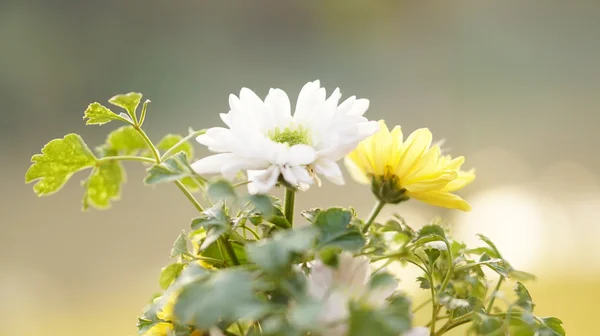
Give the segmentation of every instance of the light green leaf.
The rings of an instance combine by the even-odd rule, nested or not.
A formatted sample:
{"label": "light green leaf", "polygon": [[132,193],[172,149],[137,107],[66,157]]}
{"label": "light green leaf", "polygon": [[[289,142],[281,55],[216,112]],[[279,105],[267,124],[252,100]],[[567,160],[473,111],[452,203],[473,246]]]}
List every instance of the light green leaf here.
{"label": "light green leaf", "polygon": [[135,112],[142,98],[142,93],[131,92],[130,93],[117,95],[109,99],[109,103],[122,108],[126,110],[130,117],[134,120],[136,120]]}
{"label": "light green leaf", "polygon": [[563,322],[559,319],[555,317],[547,317],[545,318],[541,318],[542,322],[551,330],[551,333],[546,333],[549,335],[564,336],[567,334],[562,326]]}
{"label": "light green leaf", "polygon": [[131,123],[129,116],[125,115],[118,115],[106,107],[96,102],[91,104],[90,104],[84,113],[84,119],[88,119],[86,121],[86,125],[101,125],[109,122],[113,120],[117,120],[122,121],[127,123]]}
{"label": "light green leaf", "polygon": [[181,152],[181,151],[185,152],[188,158],[193,158],[194,153],[193,146],[188,142],[184,142],[178,145],[177,144],[184,138],[179,135],[172,134],[168,134],[157,144],[157,148],[162,151],[170,150],[173,146],[177,145],[178,146],[170,151],[173,153]]}
{"label": "light green leaf", "polygon": [[321,230],[321,236],[319,239],[319,248],[332,247],[337,247],[348,250],[354,251],[358,250],[364,246],[365,241],[358,228],[349,226],[352,216],[351,211],[342,208],[334,207],[323,211],[318,212],[313,224]]}
{"label": "light green leaf", "polygon": [[223,179],[219,179],[209,184],[207,188],[207,192],[210,198],[215,201],[236,199],[237,195],[232,185],[228,181]]}
{"label": "light green leaf", "polygon": [[33,163],[26,173],[25,178],[26,184],[38,179],[38,181],[34,186],[34,191],[38,196],[49,195],[59,190],[75,172],[92,166],[96,163],[96,158],[78,134],[69,134],[61,139],[55,139],[46,144],[43,148],[41,154],[34,155],[31,159]]}
{"label": "light green leaf", "polygon": [[431,225],[426,225],[421,228],[418,232],[418,238],[426,237],[427,236],[434,235],[439,236],[445,238],[446,236],[444,231],[442,227],[438,225],[433,224]]}
{"label": "light green leaf", "polygon": [[535,305],[529,292],[525,286],[522,283],[518,282],[517,283],[514,290],[517,296],[517,300],[515,304],[529,312],[532,312],[535,306]]}
{"label": "light green leaf", "polygon": [[83,210],[85,211],[90,205],[98,209],[105,209],[110,207],[110,202],[120,199],[121,186],[125,181],[125,172],[122,166],[118,161],[111,160],[102,163],[94,168],[87,180],[82,183],[85,189],[83,200]]}
{"label": "light green leaf", "polygon": [[187,240],[186,236],[184,232],[183,232],[178,235],[178,236],[175,242],[171,251],[170,256],[172,258],[177,257],[181,255],[190,255],[187,245]]}
{"label": "light green leaf", "polygon": [[265,218],[269,218],[275,214],[276,209],[273,203],[274,201],[272,197],[265,195],[250,195],[247,200],[254,206],[255,210],[259,213]]}
{"label": "light green leaf", "polygon": [[186,265],[182,263],[173,263],[163,268],[161,272],[159,280],[159,284],[162,289],[167,289],[179,275]]}
{"label": "light green leaf", "polygon": [[215,325],[220,321],[231,322],[241,319],[248,320],[254,320],[264,315],[269,309],[268,305],[258,300],[255,293],[258,285],[251,271],[239,269],[225,269],[213,273],[206,278],[192,283],[183,287],[174,308],[175,317],[183,323],[192,325],[201,329],[207,329]]}
{"label": "light green leaf", "polygon": [[350,308],[349,336],[370,336],[374,335],[381,336],[397,336],[407,331],[411,328],[411,322],[410,301],[403,297],[396,297],[391,300],[388,306],[382,309],[373,310],[363,305],[358,305],[352,304]]}
{"label": "light green leaf", "polygon": [[231,226],[229,218],[225,212],[224,203],[220,202],[203,212],[201,216],[192,220],[191,226],[195,231],[203,227],[206,231],[206,235],[199,248],[200,251],[202,251],[212,244],[225,233],[229,230]]}
{"label": "light green leaf", "polygon": [[189,164],[185,152],[179,152],[179,153],[169,158],[160,164],[154,165],[148,169],[148,174],[145,178],[145,183],[152,184],[171,182],[184,179],[187,177],[199,178],[192,169]]}
{"label": "light green leaf", "polygon": [[312,227],[301,228],[281,231],[277,232],[269,239],[264,239],[252,244],[250,244],[246,247],[249,258],[260,267],[264,270],[270,273],[276,273],[286,269],[289,265],[294,255],[303,253],[310,249],[313,245],[319,232]]}
{"label": "light green leaf", "polygon": [[306,298],[297,302],[290,308],[289,316],[290,314],[290,322],[295,326],[303,330],[315,330],[315,326],[318,326],[319,317],[323,309],[323,303]]}
{"label": "light green leaf", "polygon": [[143,138],[133,126],[123,126],[113,131],[108,135],[104,149],[109,149],[115,151],[121,155],[131,155],[136,153],[141,150],[145,150],[148,148],[146,143]]}

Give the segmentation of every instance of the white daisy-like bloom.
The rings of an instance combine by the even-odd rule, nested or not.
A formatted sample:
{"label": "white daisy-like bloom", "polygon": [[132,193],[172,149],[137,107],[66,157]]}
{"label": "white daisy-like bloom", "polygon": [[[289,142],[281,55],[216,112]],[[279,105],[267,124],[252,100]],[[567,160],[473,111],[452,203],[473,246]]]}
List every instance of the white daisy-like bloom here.
{"label": "white daisy-like bloom", "polygon": [[327,266],[318,260],[310,264],[311,271],[307,281],[308,295],[324,303],[323,310],[319,316],[319,324],[325,329],[328,336],[343,336],[347,334],[348,328],[346,321],[349,316],[349,303],[353,300],[377,309],[384,305],[387,299],[397,289],[397,284],[388,286],[382,286],[375,288],[370,288],[371,269],[370,260],[364,256],[354,257],[350,252],[344,252],[339,255],[337,268]]}
{"label": "white daisy-like bloom", "polygon": [[337,161],[349,153],[363,140],[378,131],[378,122],[367,120],[363,115],[369,107],[369,101],[352,96],[339,104],[341,94],[339,89],[334,90],[330,97],[326,99],[326,92],[318,80],[306,84],[300,91],[293,115],[290,102],[286,93],[280,89],[271,89],[263,101],[251,90],[247,88],[241,89],[239,97],[231,94],[229,98],[230,111],[220,117],[228,128],[220,127],[211,128],[197,138],[198,142],[217,154],[206,157],[192,164],[192,168],[199,174],[221,174],[228,179],[234,179],[240,171],[246,171],[249,179],[249,191],[253,194],[264,194],[277,184],[281,176],[290,186],[305,189],[314,182],[321,183],[316,174],[322,175],[336,184],[343,184],[344,180]]}

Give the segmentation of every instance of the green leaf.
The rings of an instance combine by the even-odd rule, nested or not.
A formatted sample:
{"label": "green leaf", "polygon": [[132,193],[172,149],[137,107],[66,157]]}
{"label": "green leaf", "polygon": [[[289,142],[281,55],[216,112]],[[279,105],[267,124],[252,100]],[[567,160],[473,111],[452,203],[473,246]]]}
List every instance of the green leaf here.
{"label": "green leaf", "polygon": [[225,233],[229,230],[231,226],[229,217],[225,212],[224,203],[220,202],[203,212],[201,216],[192,220],[191,226],[195,231],[203,227],[206,231],[206,235],[198,250],[202,251],[212,244]]}
{"label": "green leaf", "polygon": [[269,218],[275,214],[276,209],[273,203],[273,198],[269,196],[265,195],[249,195],[248,200],[254,207],[256,211],[266,218]]}
{"label": "green leaf", "polygon": [[487,335],[499,330],[503,324],[503,320],[497,317],[493,317],[480,313],[475,313],[473,321],[473,328],[478,334],[483,335]]}
{"label": "green leaf", "polygon": [[187,245],[187,239],[185,233],[181,232],[178,236],[174,244],[169,257],[173,258],[177,257],[181,255],[190,255]]}
{"label": "green leaf", "polygon": [[312,227],[301,228],[281,231],[277,232],[269,239],[264,239],[252,244],[247,245],[246,249],[250,260],[257,264],[261,268],[267,272],[272,273],[276,273],[287,268],[295,255],[301,254],[310,249],[313,245],[319,232]]}
{"label": "green leaf", "polygon": [[145,184],[153,184],[171,182],[184,179],[187,177],[192,177],[196,178],[197,176],[189,165],[186,155],[183,151],[178,153],[159,164],[151,166],[148,170],[148,173],[144,180]]}
{"label": "green leaf", "polygon": [[295,303],[290,309],[289,316],[290,314],[290,322],[295,326],[301,329],[306,331],[315,330],[315,326],[317,325],[319,320],[319,316],[323,309],[323,304],[320,302],[308,299],[303,299]]}
{"label": "green leaf", "polygon": [[95,103],[90,104],[84,113],[84,119],[88,119],[86,121],[86,125],[101,125],[109,122],[113,120],[117,120],[125,122],[130,123],[132,122],[128,115],[118,115],[99,103],[95,102]]}
{"label": "green leaf", "polygon": [[87,210],[90,205],[98,209],[105,209],[110,207],[110,202],[120,199],[121,186],[125,181],[125,172],[121,164],[117,161],[110,161],[102,162],[101,164],[96,166],[87,180],[82,183],[85,189],[83,200],[83,210]]}
{"label": "green leaf", "polygon": [[417,237],[421,238],[432,235],[443,237],[445,240],[446,236],[445,233],[442,227],[441,226],[432,224],[433,225],[426,225],[421,228],[418,232]]}
{"label": "green leaf", "polygon": [[317,216],[322,210],[323,209],[317,208],[312,208],[314,209],[305,210],[301,212],[301,214],[305,219],[311,223],[315,223],[314,222]]}
{"label": "green leaf", "polygon": [[388,288],[392,287],[396,287],[398,286],[398,282],[395,276],[389,273],[385,272],[378,272],[372,276],[369,283],[369,287],[372,289],[375,289],[380,287],[384,287]]}
{"label": "green leaf", "polygon": [[162,289],[167,289],[179,275],[186,265],[182,263],[173,263],[163,268],[160,275],[159,280],[159,284]]}
{"label": "green leaf", "polygon": [[[192,145],[188,142],[184,142],[178,145],[177,145],[183,138],[182,136],[174,134],[168,134],[161,139],[161,140],[156,146],[159,150],[164,151],[171,150],[172,153],[185,152],[188,158],[193,158],[194,154],[194,150]],[[173,148],[176,144],[177,148]]]}
{"label": "green leaf", "polygon": [[248,320],[254,320],[264,315],[269,309],[268,305],[259,301],[255,294],[258,284],[250,271],[238,269],[226,269],[213,273],[208,277],[183,287],[174,308],[175,317],[183,323],[190,324],[200,329],[208,329],[220,321],[231,322],[241,319]]}
{"label": "green leaf", "polygon": [[442,304],[449,311],[461,308],[467,308],[471,305],[469,305],[469,301],[462,299],[456,298],[449,294],[450,293],[443,292],[438,295],[438,302]]}
{"label": "green leaf", "polygon": [[396,336],[400,335],[411,328],[411,320],[410,303],[408,299],[399,296],[392,299],[388,306],[382,309],[376,310],[372,310],[364,306],[354,304],[350,305],[349,336],[370,336],[374,335],[381,336]]}
{"label": "green leaf", "polygon": [[483,241],[491,248],[495,255],[491,255],[492,257],[504,259],[503,258],[501,254],[495,245],[489,238],[482,234],[477,234],[478,237]]}
{"label": "green leaf", "polygon": [[106,143],[101,149],[115,151],[121,155],[133,155],[139,151],[149,149],[143,138],[133,126],[123,126],[109,133]]}
{"label": "green leaf", "polygon": [[428,279],[424,277],[417,277],[417,282],[419,282],[419,287],[422,289],[429,289],[431,288],[431,284],[429,280],[430,279]]}
{"label": "green leaf", "polygon": [[[563,322],[559,319],[555,317],[547,317],[545,318],[541,318],[541,320],[546,327],[551,330],[552,333],[548,333],[548,335],[564,336],[567,334],[562,326]],[[542,333],[539,334],[542,335]]]}
{"label": "green leaf", "polygon": [[136,110],[142,98],[142,93],[131,92],[126,94],[121,94],[114,96],[107,101],[112,104],[122,108],[126,110],[133,121],[137,119],[135,115]]}
{"label": "green leaf", "polygon": [[348,210],[341,208],[334,207],[318,213],[313,224],[321,230],[321,235],[319,239],[319,248],[332,247],[337,247],[352,251],[356,251],[363,247],[365,243],[364,239],[358,228],[349,226],[353,214]]}
{"label": "green leaf", "polygon": [[518,281],[514,289],[517,296],[517,301],[514,303],[529,312],[532,312],[535,306],[535,305],[529,292],[523,284],[519,282]]}
{"label": "green leaf", "polygon": [[232,185],[228,181],[223,179],[220,179],[214,182],[208,184],[207,192],[210,198],[215,201],[236,199],[237,197],[235,190]]}
{"label": "green leaf", "polygon": [[92,166],[96,163],[96,158],[78,134],[69,134],[61,139],[55,139],[46,144],[43,148],[41,154],[34,155],[31,159],[32,164],[26,173],[25,178],[26,184],[38,179],[38,181],[34,186],[34,191],[38,196],[49,195],[59,190],[75,172]]}

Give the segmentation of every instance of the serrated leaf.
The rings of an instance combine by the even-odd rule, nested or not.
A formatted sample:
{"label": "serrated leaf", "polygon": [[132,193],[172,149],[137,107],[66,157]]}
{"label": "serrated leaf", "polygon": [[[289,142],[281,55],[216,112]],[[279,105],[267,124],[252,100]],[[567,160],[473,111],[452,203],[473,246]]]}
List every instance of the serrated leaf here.
{"label": "serrated leaf", "polygon": [[104,209],[109,208],[111,202],[120,199],[121,185],[126,181],[125,172],[121,164],[117,161],[110,161],[102,162],[93,169],[92,173],[83,184],[85,191],[83,201],[83,210],[87,210],[90,205],[98,209]]}
{"label": "serrated leaf", "polygon": [[49,195],[59,190],[75,172],[92,166],[96,163],[96,158],[78,134],[69,134],[61,139],[55,139],[46,144],[41,151],[43,153],[34,155],[31,159],[32,164],[26,173],[25,178],[26,184],[38,179],[38,181],[34,186],[35,193],[39,196]]}
{"label": "serrated leaf", "polygon": [[541,318],[542,322],[555,334],[549,334],[552,335],[561,336],[565,336],[566,332],[562,326],[563,322],[559,319],[555,317],[547,317],[545,318]]}
{"label": "serrated leaf", "polygon": [[397,287],[398,285],[398,281],[395,276],[390,273],[384,272],[378,272],[372,276],[369,283],[369,288],[374,289],[385,287],[383,288]]}
{"label": "serrated leaf", "polygon": [[173,263],[163,268],[160,275],[159,280],[159,284],[162,289],[167,289],[179,275],[186,265],[182,263]]}
{"label": "serrated leaf", "polygon": [[304,253],[312,247],[319,231],[312,227],[305,227],[303,228],[280,231],[273,234],[272,238],[264,239],[252,244],[248,244],[246,248],[249,258],[261,268],[266,271],[272,273],[276,273],[288,267],[294,255]]}
{"label": "serrated leaf", "polygon": [[469,307],[469,303],[467,300],[456,298],[449,294],[450,293],[443,292],[445,293],[441,293],[438,297],[438,302],[440,303],[450,311],[456,309],[461,308],[465,308]]}
{"label": "serrated leaf", "polygon": [[418,232],[416,237],[421,238],[431,235],[439,236],[444,238],[445,240],[446,236],[444,230],[441,226],[432,224],[433,225],[427,225],[423,226]]}
{"label": "serrated leaf", "polygon": [[[164,151],[171,150],[172,153],[185,152],[188,158],[193,158],[194,152],[193,146],[188,142],[184,142],[178,145],[177,145],[183,138],[182,136],[174,134],[166,134],[160,141],[156,146],[159,150]],[[177,148],[173,148],[176,144]]]}
{"label": "serrated leaf", "polygon": [[259,301],[255,294],[255,289],[258,285],[251,272],[239,269],[226,269],[213,273],[208,277],[183,287],[174,308],[175,317],[184,324],[191,324],[200,329],[207,329],[215,325],[220,321],[234,322],[240,319],[249,320],[254,320],[264,315],[269,309],[268,305]]}
{"label": "serrated leaf", "polygon": [[192,229],[197,230],[203,227],[206,231],[206,235],[202,243],[199,248],[199,251],[202,251],[212,244],[225,233],[229,230],[231,226],[229,217],[225,212],[224,204],[220,202],[212,207],[204,211],[200,217],[193,219],[191,225]]}
{"label": "serrated leaf", "polygon": [[489,246],[494,252],[495,256],[493,254],[492,257],[500,258],[503,259],[503,258],[496,246],[489,238],[482,234],[477,234],[477,236]]}
{"label": "serrated leaf", "polygon": [[429,289],[431,288],[431,284],[429,280],[430,279],[428,279],[424,277],[417,277],[417,282],[419,282],[419,287],[422,289]]}
{"label": "serrated leaf", "polygon": [[308,299],[303,299],[293,305],[290,309],[289,316],[290,314],[290,322],[295,326],[303,330],[314,330],[316,325],[318,324],[319,318],[323,310],[323,303],[321,302]]}
{"label": "serrated leaf", "polygon": [[348,210],[341,208],[334,207],[323,211],[318,212],[314,221],[314,226],[318,227],[321,231],[321,234],[319,238],[319,248],[332,247],[337,247],[352,251],[358,250],[364,246],[365,241],[358,228],[349,226],[353,214]]}
{"label": "serrated leaf", "polygon": [[232,185],[228,181],[223,179],[218,180],[208,184],[207,191],[208,195],[211,199],[215,201],[236,199],[237,195]]}
{"label": "serrated leaf", "polygon": [[108,101],[112,104],[116,106],[120,107],[126,110],[129,116],[134,120],[136,120],[135,112],[142,98],[142,93],[131,92],[126,94],[121,94],[111,97]]}
{"label": "serrated leaf", "polygon": [[515,287],[515,292],[517,296],[517,300],[515,304],[529,312],[532,312],[535,306],[533,302],[532,298],[527,289],[522,283],[518,282],[517,283]]}
{"label": "serrated leaf", "polygon": [[177,257],[181,255],[188,255],[190,254],[188,250],[186,234],[182,232],[178,236],[173,245],[170,255],[171,258]]}
{"label": "serrated leaf", "polygon": [[311,223],[315,223],[314,222],[317,216],[322,210],[323,209],[317,208],[312,208],[314,209],[305,210],[301,212],[301,214],[305,219]]}
{"label": "serrated leaf", "polygon": [[187,177],[198,177],[196,175],[190,166],[185,153],[183,152],[179,152],[161,163],[156,165],[151,166],[148,170],[148,173],[144,180],[145,184],[153,184],[171,182],[184,179]]}
{"label": "serrated leaf", "polygon": [[273,199],[267,195],[249,195],[248,200],[254,207],[256,211],[266,218],[269,218],[275,214],[276,209],[273,203]]}
{"label": "serrated leaf", "polygon": [[91,104],[90,104],[84,113],[84,119],[86,119],[86,125],[102,125],[109,122],[113,120],[117,120],[129,123],[129,120],[121,116],[116,114],[106,107],[96,102]]}
{"label": "serrated leaf", "polygon": [[388,306],[382,309],[372,310],[364,306],[352,304],[350,307],[349,329],[348,336],[396,336],[401,335],[411,328],[411,322],[412,318],[410,310],[410,301],[403,297],[392,298]]}
{"label": "serrated leaf", "polygon": [[132,155],[142,150],[146,150],[148,147],[142,136],[139,133],[133,126],[123,126],[111,132],[107,137],[106,144],[101,148],[105,150],[109,149],[115,151],[121,155]]}

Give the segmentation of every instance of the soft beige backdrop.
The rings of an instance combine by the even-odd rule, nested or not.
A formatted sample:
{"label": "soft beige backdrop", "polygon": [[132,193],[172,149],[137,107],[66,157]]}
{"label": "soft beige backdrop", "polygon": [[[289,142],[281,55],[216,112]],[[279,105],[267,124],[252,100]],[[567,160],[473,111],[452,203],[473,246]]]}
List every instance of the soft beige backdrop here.
{"label": "soft beige backdrop", "polygon": [[[141,182],[143,168],[128,163],[128,181],[121,200],[110,211],[81,213],[79,174],[57,195],[38,199],[22,180],[30,159],[47,141],[70,132],[81,133],[91,146],[99,144],[114,125],[85,128],[81,115],[89,102],[104,102],[114,94],[137,90],[152,100],[147,120],[149,135],[157,140],[164,133],[220,125],[217,114],[227,111],[227,95],[246,85],[264,97],[269,87],[284,88],[294,100],[301,85],[317,78],[330,91],[339,86],[346,97],[353,94],[371,99],[370,117],[401,125],[407,130],[429,126],[438,139],[445,138],[452,155],[467,155],[466,168],[476,167],[479,178],[461,194],[473,203],[474,211],[468,214],[444,211],[412,202],[386,210],[404,214],[416,228],[440,214],[461,238],[471,242],[476,231],[491,236],[517,266],[535,272],[541,279],[531,286],[539,313],[561,316],[570,335],[593,335],[595,307],[600,296],[600,226],[597,221],[600,200],[598,141],[600,72],[600,4],[596,1],[456,1],[431,4],[421,1],[221,1],[82,1],[6,0],[0,3],[0,148],[2,162],[0,216],[0,335],[91,336],[133,335],[138,314],[152,293],[158,290],[157,279],[160,267],[166,264],[171,243],[180,231],[187,228],[195,212],[173,186],[144,187]],[[328,184],[299,196],[299,208],[320,205],[353,205],[364,215],[372,205],[368,190],[349,181],[344,189]],[[408,269],[402,285],[415,290]]]}

